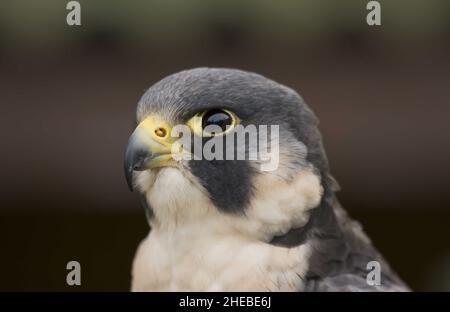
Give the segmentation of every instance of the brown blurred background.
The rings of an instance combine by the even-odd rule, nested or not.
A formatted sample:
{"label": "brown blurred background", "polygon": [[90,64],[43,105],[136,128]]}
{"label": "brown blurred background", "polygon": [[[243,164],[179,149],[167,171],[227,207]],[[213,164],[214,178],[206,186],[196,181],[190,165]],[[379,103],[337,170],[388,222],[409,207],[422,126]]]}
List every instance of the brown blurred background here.
{"label": "brown blurred background", "polygon": [[[0,221],[0,290],[95,290],[128,290],[131,263],[136,246],[149,231],[138,198],[128,191],[122,171],[122,159],[127,139],[133,128],[135,105],[146,88],[170,73],[198,66],[229,67],[255,71],[296,89],[318,115],[333,173],[342,187],[339,198],[350,214],[360,221],[376,245],[408,284],[415,290],[450,290],[450,195],[448,190],[450,173],[450,1],[381,1],[381,26],[371,27],[366,24],[366,1],[270,1],[266,0],[242,1],[173,0],[165,1],[80,1],[82,26],[66,25],[66,1],[55,0],[29,1],[7,0],[0,3],[0,133],[1,140]],[[66,262],[78,260],[82,268],[82,287],[66,286]]]}

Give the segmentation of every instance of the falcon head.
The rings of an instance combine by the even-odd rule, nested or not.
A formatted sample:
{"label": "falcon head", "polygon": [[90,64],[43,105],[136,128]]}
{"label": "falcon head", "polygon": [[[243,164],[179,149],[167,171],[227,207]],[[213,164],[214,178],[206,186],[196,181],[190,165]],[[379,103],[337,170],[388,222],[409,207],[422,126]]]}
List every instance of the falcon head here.
{"label": "falcon head", "polygon": [[[237,231],[262,240],[269,240],[307,224],[312,209],[318,206],[329,189],[328,163],[323,149],[317,119],[299,95],[291,89],[255,73],[231,69],[199,68],[180,72],[166,77],[149,88],[139,101],[137,108],[137,127],[130,138],[126,150],[124,166],[126,178],[131,189],[137,189],[143,196],[144,205],[148,208],[148,216],[151,227],[177,227],[188,224],[207,227],[210,223],[214,229]],[[206,150],[214,153],[213,158],[203,155]],[[241,135],[245,141],[230,140]],[[262,157],[261,149],[267,150],[266,158]]]}

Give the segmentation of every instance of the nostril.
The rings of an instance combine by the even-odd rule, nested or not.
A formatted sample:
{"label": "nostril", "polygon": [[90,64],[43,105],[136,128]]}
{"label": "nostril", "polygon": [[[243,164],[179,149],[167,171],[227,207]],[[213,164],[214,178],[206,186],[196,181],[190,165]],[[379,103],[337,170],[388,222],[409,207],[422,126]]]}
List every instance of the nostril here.
{"label": "nostril", "polygon": [[154,131],[156,135],[157,136],[163,138],[167,135],[167,133],[166,129],[160,127],[156,129],[154,130],[156,131]]}

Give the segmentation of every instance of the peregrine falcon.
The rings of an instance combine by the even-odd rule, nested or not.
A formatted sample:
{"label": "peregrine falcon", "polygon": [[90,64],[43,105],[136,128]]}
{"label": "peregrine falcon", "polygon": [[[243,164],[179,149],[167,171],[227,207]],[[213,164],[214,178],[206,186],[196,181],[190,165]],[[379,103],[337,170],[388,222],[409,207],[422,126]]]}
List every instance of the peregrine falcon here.
{"label": "peregrine falcon", "polygon": [[[318,120],[297,92],[274,81],[254,73],[232,69],[210,68],[196,68],[171,75],[151,86],[137,104],[137,127],[129,139],[125,154],[124,168],[128,185],[140,193],[151,231],[138,247],[133,263],[131,290],[136,291],[405,291],[409,290],[374,247],[357,222],[348,217],[336,198],[337,182],[332,178],[318,127]],[[247,157],[258,147],[247,142],[251,135],[245,136],[244,144],[234,142],[215,145],[215,150],[226,154],[234,148],[242,150],[245,157],[199,157],[190,149],[195,143],[180,144],[181,135],[173,135],[178,125],[192,131],[185,137],[197,142],[203,147],[215,140],[224,140],[235,135],[239,127],[257,129],[257,135],[263,137],[260,126],[275,127],[265,145],[271,144],[269,155],[277,155],[276,167],[264,170],[260,157]],[[368,264],[374,261],[379,265],[379,283],[368,283]],[[205,131],[211,125],[215,131]]]}

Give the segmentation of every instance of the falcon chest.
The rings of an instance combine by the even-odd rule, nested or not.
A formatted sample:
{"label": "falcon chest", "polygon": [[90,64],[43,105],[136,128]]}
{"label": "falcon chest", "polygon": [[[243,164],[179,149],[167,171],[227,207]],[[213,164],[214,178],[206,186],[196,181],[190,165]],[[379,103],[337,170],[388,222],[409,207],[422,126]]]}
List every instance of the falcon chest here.
{"label": "falcon chest", "polygon": [[134,261],[132,291],[278,291],[297,291],[303,288],[302,277],[306,273],[309,254],[309,249],[305,244],[295,248],[286,248],[278,247],[262,242],[249,240],[237,234],[225,233],[208,233],[209,224],[202,223],[190,228],[180,229],[175,233],[170,234],[152,231],[139,247]]}
{"label": "falcon chest", "polygon": [[166,168],[161,171],[156,179],[145,173],[140,175],[140,185],[148,185],[146,195],[154,214],[151,224],[152,230],[146,239],[140,244],[134,260],[132,276],[132,290],[138,291],[297,291],[303,288],[302,278],[306,274],[310,252],[310,246],[306,244],[293,248],[278,247],[267,243],[275,235],[280,235],[292,228],[304,225],[309,217],[308,210],[317,206],[321,198],[322,190],[318,177],[310,171],[302,171],[291,181],[281,180],[274,175],[264,176],[257,180],[254,197],[244,215],[233,215],[222,213],[215,207],[199,186],[188,179],[178,169]]}

